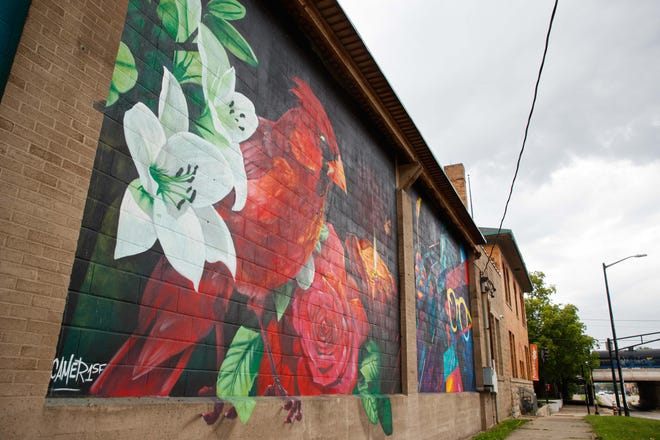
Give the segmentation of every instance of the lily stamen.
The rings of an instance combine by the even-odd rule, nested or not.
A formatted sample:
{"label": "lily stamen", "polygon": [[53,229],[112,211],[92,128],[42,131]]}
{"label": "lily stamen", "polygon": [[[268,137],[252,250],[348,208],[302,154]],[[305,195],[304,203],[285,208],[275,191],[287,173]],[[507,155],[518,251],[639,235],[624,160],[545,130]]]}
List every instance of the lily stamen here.
{"label": "lily stamen", "polygon": [[197,171],[199,167],[198,165],[193,166],[189,163],[184,171],[183,166],[178,169],[174,176],[168,175],[167,170],[158,167],[154,165],[150,167],[150,173],[155,182],[158,184],[157,195],[160,195],[163,201],[172,203],[179,210],[181,210],[185,202],[193,203],[196,197],[196,191],[191,184],[195,181]]}

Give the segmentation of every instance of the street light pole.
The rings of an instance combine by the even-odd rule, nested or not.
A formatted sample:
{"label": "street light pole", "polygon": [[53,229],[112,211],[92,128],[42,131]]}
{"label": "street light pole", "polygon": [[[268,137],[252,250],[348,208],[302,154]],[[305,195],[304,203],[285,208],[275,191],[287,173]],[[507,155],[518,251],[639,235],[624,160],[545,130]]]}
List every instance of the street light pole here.
{"label": "street light pole", "polygon": [[625,382],[622,373],[615,327],[609,289],[606,269],[625,260],[632,258],[639,258],[647,256],[647,254],[639,254],[626,257],[608,265],[602,263],[609,311],[614,347],[615,355],[621,388],[621,392],[625,414],[625,416],[630,416],[630,414],[626,399],[625,390]]}
{"label": "street light pole", "polygon": [[589,365],[591,384],[591,391],[593,400],[594,408],[595,415],[599,415],[599,411],[594,381],[593,376],[593,367]]}
{"label": "street light pole", "polygon": [[611,371],[612,377],[612,383],[615,399],[617,411],[617,415],[621,415],[621,408],[617,386],[616,373],[615,375],[614,363],[612,357],[612,353],[613,351],[611,341],[608,337],[607,339],[607,347],[610,364]]}

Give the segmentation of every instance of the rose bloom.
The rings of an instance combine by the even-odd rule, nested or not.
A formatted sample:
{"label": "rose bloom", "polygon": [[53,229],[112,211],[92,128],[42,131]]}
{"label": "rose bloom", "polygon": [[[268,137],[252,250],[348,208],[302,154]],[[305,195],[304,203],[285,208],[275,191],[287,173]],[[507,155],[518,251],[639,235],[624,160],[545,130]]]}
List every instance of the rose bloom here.
{"label": "rose bloom", "polygon": [[[267,334],[278,376],[287,393],[291,395],[351,394],[358,379],[358,361],[359,349],[369,333],[369,323],[359,298],[348,298],[346,291],[347,282],[343,247],[332,226],[328,224],[329,236],[322,246],[321,252],[315,255],[315,273],[312,285],[306,291],[298,287],[293,295],[292,303],[280,321],[272,320],[268,328]],[[258,394],[268,393],[268,388],[274,381],[268,356],[264,354],[257,383]]]}

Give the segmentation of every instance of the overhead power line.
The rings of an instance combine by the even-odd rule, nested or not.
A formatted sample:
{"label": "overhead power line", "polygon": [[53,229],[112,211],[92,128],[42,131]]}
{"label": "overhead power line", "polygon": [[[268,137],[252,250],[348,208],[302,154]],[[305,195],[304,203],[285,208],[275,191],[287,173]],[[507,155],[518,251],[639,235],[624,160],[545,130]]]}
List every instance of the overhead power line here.
{"label": "overhead power line", "polygon": [[537,99],[539,86],[541,77],[545,62],[549,44],[551,32],[558,4],[558,0],[555,0],[546,35],[544,50],[535,85],[532,104],[528,116],[526,126],[524,132],[524,136],[521,148],[517,160],[514,175],[512,179],[508,195],[501,220],[499,224],[498,229],[485,266],[483,270],[484,272],[491,259],[494,248],[497,244],[508,209],[509,204],[512,197],[513,191],[519,170],[521,161],[525,148],[532,117]]}

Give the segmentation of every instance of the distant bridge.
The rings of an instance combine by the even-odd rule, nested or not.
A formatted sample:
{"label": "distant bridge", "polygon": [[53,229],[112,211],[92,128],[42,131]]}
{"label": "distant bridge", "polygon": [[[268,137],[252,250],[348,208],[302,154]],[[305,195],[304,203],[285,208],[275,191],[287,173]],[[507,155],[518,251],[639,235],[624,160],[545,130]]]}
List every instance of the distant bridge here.
{"label": "distant bridge", "polygon": [[[644,350],[619,350],[619,354],[624,382],[629,383],[637,383],[640,397],[640,407],[645,408],[658,408],[660,401],[660,349],[648,349]],[[595,382],[612,382],[611,364],[608,351],[598,351],[600,366],[593,371],[593,378]],[[616,379],[619,379],[617,368],[617,362],[613,353],[612,358]]]}

